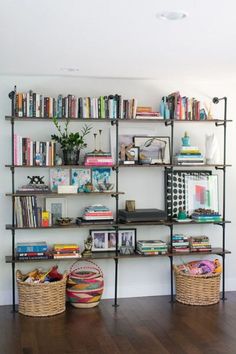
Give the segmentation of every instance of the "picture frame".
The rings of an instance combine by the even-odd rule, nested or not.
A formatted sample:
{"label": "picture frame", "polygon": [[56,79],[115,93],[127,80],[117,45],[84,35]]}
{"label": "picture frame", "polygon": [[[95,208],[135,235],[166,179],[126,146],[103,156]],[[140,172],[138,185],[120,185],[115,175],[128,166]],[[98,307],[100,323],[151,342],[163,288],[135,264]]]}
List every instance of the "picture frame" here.
{"label": "picture frame", "polygon": [[144,164],[170,164],[170,137],[168,136],[134,136],[134,146],[139,147],[139,163]]}
{"label": "picture frame", "polygon": [[76,185],[78,188],[78,192],[84,192],[86,189],[86,185],[87,183],[91,183],[91,170],[87,168],[72,168],[71,171],[71,183],[72,185]]}
{"label": "picture frame", "polygon": [[[92,239],[92,252],[116,251],[116,231],[112,229],[92,229],[94,230],[90,230],[90,235]],[[137,233],[136,229],[120,229],[118,232],[118,249],[123,246],[127,246],[131,247],[136,248],[136,240],[137,238],[136,233]]]}
{"label": "picture frame", "polygon": [[67,200],[64,198],[45,198],[45,210],[50,212],[52,217],[52,224],[56,224],[57,223],[57,219],[63,217],[67,217]]}
{"label": "picture frame", "polygon": [[51,168],[50,171],[50,188],[52,192],[57,192],[57,189],[58,185],[64,185],[62,186],[69,185],[70,185],[70,171],[69,169],[61,168],[57,167],[59,168]]}
{"label": "picture frame", "polygon": [[125,161],[126,163],[131,162],[135,164],[138,164],[139,162],[139,147],[134,146],[128,149],[126,149],[126,159]]}

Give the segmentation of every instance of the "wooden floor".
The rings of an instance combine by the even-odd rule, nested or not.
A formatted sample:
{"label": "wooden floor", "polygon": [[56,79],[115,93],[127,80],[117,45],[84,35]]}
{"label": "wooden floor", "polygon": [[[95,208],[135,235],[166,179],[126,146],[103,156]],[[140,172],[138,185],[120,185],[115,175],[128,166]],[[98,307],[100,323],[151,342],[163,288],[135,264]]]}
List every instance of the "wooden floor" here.
{"label": "wooden floor", "polygon": [[7,306],[0,306],[0,354],[94,354],[116,354],[120,353],[125,354],[133,353],[158,354],[197,354],[201,353],[212,354],[236,353],[236,293],[227,293],[227,301],[212,306],[198,307],[182,305],[178,303],[170,304],[169,297],[155,297],[120,299],[119,302],[120,306],[116,309],[112,306],[112,300],[103,300],[98,307],[91,309],[76,309],[69,306],[66,313],[48,318],[33,318],[11,313],[11,308]]}

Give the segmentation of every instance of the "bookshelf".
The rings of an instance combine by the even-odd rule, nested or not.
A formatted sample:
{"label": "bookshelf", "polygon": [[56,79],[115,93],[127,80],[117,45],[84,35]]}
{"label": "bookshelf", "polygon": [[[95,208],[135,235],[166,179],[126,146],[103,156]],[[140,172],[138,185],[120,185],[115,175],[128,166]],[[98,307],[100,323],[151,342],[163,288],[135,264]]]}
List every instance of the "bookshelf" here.
{"label": "bookshelf", "polygon": [[[95,253],[88,259],[97,260],[101,259],[114,260],[115,264],[114,295],[114,306],[118,306],[118,263],[124,259],[132,259],[154,257],[168,257],[170,261],[170,293],[171,301],[174,301],[173,262],[175,257],[181,256],[178,254],[171,252],[172,242],[175,226],[183,228],[187,225],[195,226],[200,223],[193,221],[187,224],[179,223],[171,219],[163,222],[156,221],[150,222],[120,223],[118,218],[119,200],[119,196],[125,192],[119,192],[119,175],[124,168],[160,169],[163,171],[168,171],[173,174],[174,171],[184,167],[173,163],[173,150],[175,130],[175,124],[199,124],[202,126],[206,124],[213,124],[217,127],[223,127],[223,133],[224,155],[222,164],[205,164],[200,166],[201,169],[208,168],[214,169],[222,171],[223,177],[222,187],[223,201],[223,218],[221,222],[206,222],[203,224],[211,224],[220,226],[222,230],[222,247],[214,247],[211,252],[198,252],[197,255],[205,255],[215,254],[221,256],[223,269],[222,276],[222,299],[225,299],[225,256],[230,253],[225,247],[226,224],[231,223],[225,219],[225,206],[226,196],[225,192],[226,180],[226,168],[232,166],[226,163],[226,128],[228,123],[233,121],[227,119],[227,97],[223,98],[225,110],[224,111],[224,119],[198,120],[193,121],[170,119],[166,120],[154,119],[132,119],[88,118],[86,122],[110,124],[115,126],[116,145],[115,156],[115,164],[111,166],[115,174],[115,191],[109,192],[102,192],[82,193],[87,196],[99,194],[105,196],[112,196],[115,200],[115,205],[116,215],[113,223],[99,223],[99,225],[94,223],[72,224],[65,226],[53,225],[50,227],[16,227],[14,215],[15,211],[14,198],[20,196],[57,197],[79,197],[81,193],[76,194],[40,193],[15,193],[15,176],[16,170],[31,168],[53,168],[50,166],[22,166],[14,165],[14,141],[15,123],[28,122],[35,124],[43,122],[47,123],[52,121],[52,118],[44,117],[20,117],[14,116],[14,98],[15,92],[9,94],[12,104],[12,115],[4,118],[11,123],[11,137],[12,155],[11,164],[4,165],[11,170],[11,193],[6,193],[7,197],[11,198],[12,202],[12,223],[6,225],[6,230],[11,231],[12,241],[12,250],[11,255],[6,256],[6,263],[11,264],[12,270],[12,298],[13,310],[15,311],[15,263],[42,262],[46,260],[17,260],[15,256],[15,249],[16,231],[40,229],[41,230],[87,228],[93,226],[111,227],[115,232],[117,241],[119,229],[126,226],[165,226],[169,229],[170,241],[170,250],[167,254],[147,256],[135,253],[130,255],[120,255],[118,248],[118,242],[116,242],[116,250],[112,252]],[[141,124],[163,124],[170,129],[170,164],[140,165],[127,165],[119,164],[119,149],[118,144],[119,128],[120,124]],[[61,165],[60,168],[89,168],[88,166],[80,165]],[[71,118],[72,123],[85,122],[84,118]],[[189,169],[199,167],[195,165],[184,166],[185,169]],[[196,255],[196,253],[183,253],[181,255],[186,256]],[[60,121],[64,121],[68,118],[60,118]],[[55,261],[53,258],[46,261]],[[83,260],[83,258],[78,258],[78,261]],[[173,204],[173,194],[171,202]]]}

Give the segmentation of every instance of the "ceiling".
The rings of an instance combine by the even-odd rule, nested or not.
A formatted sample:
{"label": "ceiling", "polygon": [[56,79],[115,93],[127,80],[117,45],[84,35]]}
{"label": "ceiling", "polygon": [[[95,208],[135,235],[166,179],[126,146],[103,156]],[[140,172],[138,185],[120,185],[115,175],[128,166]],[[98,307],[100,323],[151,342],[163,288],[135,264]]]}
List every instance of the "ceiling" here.
{"label": "ceiling", "polygon": [[[169,79],[177,77],[184,78],[197,78],[208,79],[225,77],[236,78],[236,4],[234,0],[179,0],[80,0],[0,0],[0,75],[67,75],[89,77]],[[165,21],[156,19],[156,13],[166,10],[182,10],[190,15],[182,21]],[[64,69],[69,67],[74,71],[68,71]]]}

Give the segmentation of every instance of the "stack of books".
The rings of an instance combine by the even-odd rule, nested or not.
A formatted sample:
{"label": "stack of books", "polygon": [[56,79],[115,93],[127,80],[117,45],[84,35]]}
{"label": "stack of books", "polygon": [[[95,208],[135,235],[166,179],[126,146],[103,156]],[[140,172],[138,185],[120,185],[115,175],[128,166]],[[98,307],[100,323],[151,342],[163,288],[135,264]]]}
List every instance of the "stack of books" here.
{"label": "stack of books", "polygon": [[191,218],[195,221],[200,223],[209,222],[218,222],[222,221],[221,213],[220,215],[218,212],[210,211],[202,209],[197,209],[199,210],[196,210],[192,213]]}
{"label": "stack of books", "polygon": [[182,146],[181,149],[180,153],[176,155],[176,160],[177,164],[182,165],[194,164],[199,165],[204,164],[204,158],[200,151],[198,147],[192,146]]}
{"label": "stack of books", "polygon": [[137,242],[137,253],[141,254],[142,255],[160,255],[165,254],[168,252],[168,248],[167,243],[161,240],[141,240]]}
{"label": "stack of books", "polygon": [[110,221],[114,220],[112,211],[110,209],[103,205],[97,204],[99,205],[92,205],[85,208],[84,213],[82,217],[83,220],[88,221]]}
{"label": "stack of books", "polygon": [[193,252],[207,252],[211,251],[211,245],[207,236],[193,236],[189,238],[190,246],[190,251]]}
{"label": "stack of books", "polygon": [[78,245],[76,244],[54,244],[53,247],[53,257],[54,259],[73,258],[77,258],[81,257],[80,249]]}
{"label": "stack of books", "polygon": [[47,259],[51,258],[51,255],[49,251],[48,252],[48,247],[45,241],[40,241],[42,242],[37,242],[17,243],[16,246],[16,258],[19,260],[34,260]]}
{"label": "stack of books", "polygon": [[188,237],[182,234],[174,234],[172,238],[172,252],[177,253],[185,252],[189,252],[189,241]]}
{"label": "stack of books", "polygon": [[114,163],[112,156],[110,152],[90,152],[92,153],[87,153],[85,156],[85,160],[84,162],[85,166],[112,166]]}
{"label": "stack of books", "polygon": [[138,119],[163,119],[163,118],[160,114],[160,112],[154,112],[151,107],[137,107],[136,116],[135,118]]}

